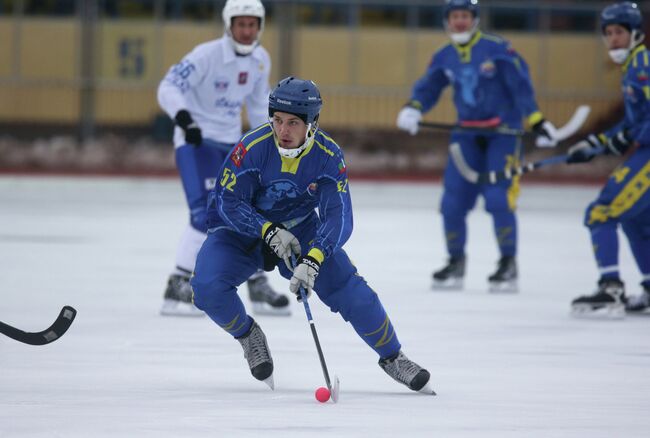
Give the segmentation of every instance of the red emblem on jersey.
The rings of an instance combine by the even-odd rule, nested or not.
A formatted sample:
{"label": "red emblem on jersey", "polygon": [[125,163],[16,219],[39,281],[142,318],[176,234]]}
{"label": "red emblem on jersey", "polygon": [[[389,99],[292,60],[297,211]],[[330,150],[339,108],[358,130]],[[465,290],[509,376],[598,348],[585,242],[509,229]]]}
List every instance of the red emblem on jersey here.
{"label": "red emblem on jersey", "polygon": [[243,160],[247,152],[247,151],[244,145],[240,142],[231,154],[230,158],[237,167],[240,167]]}
{"label": "red emblem on jersey", "polygon": [[238,78],[238,83],[241,85],[243,85],[247,83],[248,76],[248,72],[240,72]]}

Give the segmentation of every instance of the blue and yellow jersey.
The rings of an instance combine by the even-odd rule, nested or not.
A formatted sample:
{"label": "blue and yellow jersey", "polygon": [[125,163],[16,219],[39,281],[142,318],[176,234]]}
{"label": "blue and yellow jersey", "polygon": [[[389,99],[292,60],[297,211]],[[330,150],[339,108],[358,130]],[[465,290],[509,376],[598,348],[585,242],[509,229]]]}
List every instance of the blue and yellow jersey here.
{"label": "blue and yellow jersey", "polygon": [[650,54],[644,45],[638,45],[630,54],[622,67],[623,74],[621,82],[625,108],[624,119],[615,126],[604,133],[605,137],[610,138],[614,136],[622,130],[627,130],[632,139],[639,143],[641,147],[650,147]]}
{"label": "blue and yellow jersey", "polygon": [[208,215],[214,217],[215,211],[228,227],[246,236],[261,238],[268,223],[282,223],[288,228],[314,217],[317,208],[320,221],[316,237],[310,244],[310,249],[317,248],[326,258],[342,246],[350,237],[353,226],[352,211],[347,172],[342,151],[332,138],[318,128],[314,135],[314,140],[297,158],[287,158],[279,154],[271,126],[267,123],[247,133],[233,149],[223,165],[215,189],[208,206]]}
{"label": "blue and yellow jersey", "polygon": [[415,84],[412,91],[411,104],[420,109],[424,113],[430,110],[436,103],[445,87],[450,84],[454,89],[453,98],[459,122],[470,121],[493,121],[505,124],[514,128],[520,128],[523,116],[531,125],[541,120],[526,62],[511,47],[507,41],[497,36],[477,32],[466,45],[447,44],[435,53],[425,74]]}

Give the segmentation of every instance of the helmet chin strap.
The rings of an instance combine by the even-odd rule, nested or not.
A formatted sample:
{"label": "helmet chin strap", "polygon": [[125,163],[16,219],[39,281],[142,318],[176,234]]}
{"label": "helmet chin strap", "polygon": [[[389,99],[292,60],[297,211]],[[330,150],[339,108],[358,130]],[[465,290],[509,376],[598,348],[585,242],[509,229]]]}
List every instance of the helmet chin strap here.
{"label": "helmet chin strap", "polygon": [[[318,127],[317,123],[308,123],[307,126],[307,131],[305,135],[305,141],[301,145],[296,148],[288,149],[281,147],[277,139],[277,136],[274,130],[274,137],[277,149],[281,156],[288,158],[295,158],[299,156],[303,151],[313,143],[316,131]],[[273,126],[272,120],[270,125]]]}
{"label": "helmet chin strap", "polygon": [[227,34],[228,38],[233,48],[238,55],[245,56],[250,55],[259,44],[259,38],[255,40],[252,44],[245,45],[238,42],[231,36],[233,35]]}
{"label": "helmet chin strap", "polygon": [[633,49],[643,42],[644,38],[644,34],[636,30],[632,30],[631,35],[630,42],[627,48],[614,49],[608,50],[608,54],[610,58],[614,63],[619,64],[623,64],[626,60]]}
{"label": "helmet chin strap", "polygon": [[452,32],[449,28],[448,24],[448,20],[444,20],[445,29],[452,42],[459,45],[463,45],[468,43],[471,39],[478,29],[479,22],[479,18],[477,16],[473,21],[472,27],[468,30],[464,32]]}

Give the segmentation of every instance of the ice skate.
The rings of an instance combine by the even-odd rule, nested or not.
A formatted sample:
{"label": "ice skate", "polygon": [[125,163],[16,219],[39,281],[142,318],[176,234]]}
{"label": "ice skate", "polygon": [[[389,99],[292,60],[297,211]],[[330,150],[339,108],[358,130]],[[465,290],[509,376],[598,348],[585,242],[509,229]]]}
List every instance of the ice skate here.
{"label": "ice skate", "polygon": [[650,313],[650,286],[644,286],[644,290],[638,295],[632,296],[627,299],[626,307],[625,308],[628,313]]}
{"label": "ice skate", "polygon": [[185,316],[200,317],[206,314],[194,306],[193,301],[193,292],[190,285],[189,277],[176,274],[169,276],[167,287],[164,294],[164,301],[160,313],[166,316]]}
{"label": "ice skate", "polygon": [[517,279],[518,275],[516,261],[513,256],[503,256],[499,259],[496,272],[488,277],[489,285],[489,292],[494,293],[515,293],[519,292]]}
{"label": "ice skate", "polygon": [[598,290],[592,295],[578,297],[572,301],[572,312],[573,316],[584,318],[605,318],[614,319],[623,318],[625,314],[625,305],[626,299],[624,293],[624,284],[619,280],[613,279],[611,280],[600,280],[598,286]]}
{"label": "ice skate", "polygon": [[391,377],[396,381],[409,387],[409,389],[431,395],[437,395],[429,386],[430,374],[427,370],[422,368],[417,364],[409,359],[400,351],[395,357],[378,360],[379,366]]}
{"label": "ice skate", "polygon": [[290,302],[287,296],[275,292],[270,285],[265,274],[258,274],[247,281],[247,283],[253,314],[262,315],[287,316],[291,314]]}
{"label": "ice skate", "polygon": [[244,351],[244,356],[248,363],[251,373],[255,379],[262,381],[268,385],[272,389],[274,389],[273,370],[273,362],[266,338],[260,326],[254,321],[248,333],[236,339],[240,342]]}
{"label": "ice skate", "polygon": [[465,271],[465,264],[466,260],[464,256],[458,257],[450,257],[447,265],[438,271],[433,273],[433,282],[432,289],[437,290],[461,290],[463,287],[463,283]]}

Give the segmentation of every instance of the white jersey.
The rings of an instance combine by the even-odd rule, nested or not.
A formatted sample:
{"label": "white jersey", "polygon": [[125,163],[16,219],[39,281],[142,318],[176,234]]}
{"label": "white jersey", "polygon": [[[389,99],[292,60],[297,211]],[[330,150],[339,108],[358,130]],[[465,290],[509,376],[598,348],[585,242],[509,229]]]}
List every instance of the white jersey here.
{"label": "white jersey", "polygon": [[[158,100],[161,107],[173,119],[179,110],[184,109],[188,111],[201,130],[203,137],[224,143],[236,143],[242,135],[241,110],[245,102],[249,121],[251,127],[256,127],[268,121],[269,78],[271,65],[270,56],[264,48],[258,45],[249,56],[237,56],[229,37],[224,37],[198,45],[177,64],[172,66],[158,87]],[[183,131],[177,126],[174,135],[175,148],[185,144]]]}

